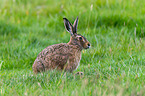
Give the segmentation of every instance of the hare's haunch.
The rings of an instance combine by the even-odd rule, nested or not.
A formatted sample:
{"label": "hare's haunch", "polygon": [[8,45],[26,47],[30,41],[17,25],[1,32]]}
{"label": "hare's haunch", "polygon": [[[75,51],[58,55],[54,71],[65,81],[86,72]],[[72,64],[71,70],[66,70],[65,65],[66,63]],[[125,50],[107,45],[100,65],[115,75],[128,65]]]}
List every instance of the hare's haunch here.
{"label": "hare's haunch", "polygon": [[73,70],[77,69],[78,66],[81,59],[81,53],[82,49],[86,49],[90,48],[90,44],[88,40],[83,36],[79,34],[77,34],[78,17],[77,17],[73,25],[67,20],[69,19],[63,18],[64,21],[64,25],[67,31],[71,34],[70,41],[67,43],[56,44],[54,45],[49,46],[43,50],[39,54],[34,62],[33,66],[33,72],[36,73],[41,72],[52,69],[64,70],[66,71],[73,72]]}

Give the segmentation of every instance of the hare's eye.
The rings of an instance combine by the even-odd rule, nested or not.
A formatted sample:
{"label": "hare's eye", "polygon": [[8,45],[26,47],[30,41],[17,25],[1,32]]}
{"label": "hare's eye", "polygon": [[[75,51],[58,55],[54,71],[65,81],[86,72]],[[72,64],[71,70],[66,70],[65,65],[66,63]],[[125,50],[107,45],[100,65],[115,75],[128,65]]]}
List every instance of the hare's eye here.
{"label": "hare's eye", "polygon": [[82,40],[82,37],[79,37],[79,40]]}

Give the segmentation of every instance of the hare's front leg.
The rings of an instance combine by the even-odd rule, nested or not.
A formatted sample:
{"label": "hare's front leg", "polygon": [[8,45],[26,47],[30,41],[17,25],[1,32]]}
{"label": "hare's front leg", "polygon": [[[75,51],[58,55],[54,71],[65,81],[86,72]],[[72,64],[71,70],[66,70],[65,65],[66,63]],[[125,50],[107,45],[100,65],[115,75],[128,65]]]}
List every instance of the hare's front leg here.
{"label": "hare's front leg", "polygon": [[[78,68],[79,64],[79,60],[77,63],[77,60],[73,58],[69,58],[65,67],[65,71],[69,71],[69,72],[73,73],[74,70]],[[83,75],[83,72],[77,72],[77,73],[74,74],[77,75],[75,74],[79,75]]]}

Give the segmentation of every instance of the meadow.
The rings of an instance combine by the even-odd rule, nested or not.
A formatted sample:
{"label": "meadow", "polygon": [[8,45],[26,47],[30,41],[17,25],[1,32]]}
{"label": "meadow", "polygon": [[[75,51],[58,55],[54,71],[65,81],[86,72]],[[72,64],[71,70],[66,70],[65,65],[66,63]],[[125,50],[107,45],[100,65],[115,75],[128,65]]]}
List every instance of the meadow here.
{"label": "meadow", "polygon": [[[0,95],[3,96],[62,96],[123,96],[141,96],[145,95],[145,25],[145,0],[0,0]],[[84,73],[83,77],[79,75],[75,76],[70,73],[66,73],[66,75],[62,72],[55,70],[46,72],[42,74],[34,75],[32,68],[33,63],[39,53],[45,48],[50,45],[61,43],[66,43],[69,41],[70,35],[65,29],[63,22],[63,17],[68,18],[72,23],[78,15],[79,19],[78,28],[78,33],[83,35],[89,40],[91,44],[91,48],[87,50],[82,50],[82,58],[80,64],[78,68],[74,73],[79,71]]]}

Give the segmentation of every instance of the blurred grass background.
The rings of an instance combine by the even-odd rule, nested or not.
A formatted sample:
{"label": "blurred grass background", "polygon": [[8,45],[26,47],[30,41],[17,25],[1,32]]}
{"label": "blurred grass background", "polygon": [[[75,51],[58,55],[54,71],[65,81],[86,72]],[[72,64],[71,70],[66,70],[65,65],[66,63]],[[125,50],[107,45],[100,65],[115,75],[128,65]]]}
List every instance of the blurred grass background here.
{"label": "blurred grass background", "polygon": [[[0,84],[1,88],[0,95],[10,95],[8,94],[16,95],[77,95],[75,96],[84,95],[116,95],[120,96],[129,95],[144,95],[145,83],[145,35],[145,17],[145,1],[141,0],[78,0],[68,0],[70,1],[62,0],[52,0],[1,0],[0,3],[0,72]],[[65,43],[69,42],[70,34],[65,30],[62,17],[67,17],[72,23],[78,15],[79,19],[78,32],[86,37],[90,42],[92,46],[90,50],[84,50],[82,53],[82,59],[79,68],[75,71],[81,71],[85,74],[83,77],[77,76],[74,78],[73,74],[67,73],[65,77],[62,73],[55,71],[46,72],[42,75],[40,74],[33,76],[32,65],[38,54],[40,52],[47,46],[59,43]]]}

